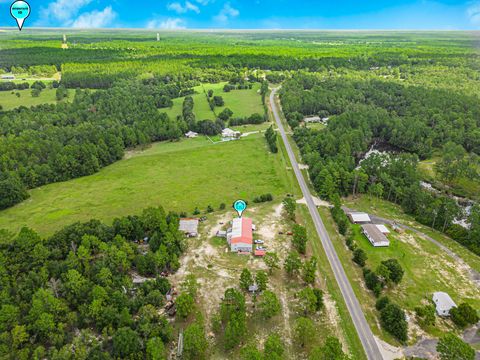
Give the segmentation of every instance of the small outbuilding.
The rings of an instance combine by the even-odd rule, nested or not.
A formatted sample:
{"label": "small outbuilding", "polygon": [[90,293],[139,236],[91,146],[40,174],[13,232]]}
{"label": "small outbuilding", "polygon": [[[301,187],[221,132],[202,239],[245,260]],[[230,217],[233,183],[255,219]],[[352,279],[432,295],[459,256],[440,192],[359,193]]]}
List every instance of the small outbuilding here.
{"label": "small outbuilding", "polygon": [[191,131],[188,132],[184,135],[188,138],[194,138],[198,137],[198,133]]}
{"label": "small outbuilding", "polygon": [[381,224],[377,224],[375,225],[378,229],[378,230],[384,234],[389,234],[390,232],[390,231],[385,225]]}
{"label": "small outbuilding", "polygon": [[194,237],[198,236],[198,231],[199,219],[197,218],[183,218],[185,219],[180,219],[179,226],[179,231],[183,232],[187,237]]}
{"label": "small outbuilding", "polygon": [[450,310],[454,307],[458,307],[455,303],[447,293],[443,292],[435,292],[433,295],[432,299],[436,306],[436,311],[439,316],[449,316],[450,314]]}
{"label": "small outbuilding", "polygon": [[235,131],[229,128],[225,128],[222,132],[222,137],[223,141],[225,141],[236,140],[240,138],[241,134],[239,131]]}
{"label": "small outbuilding", "polygon": [[390,244],[390,242],[386,236],[380,231],[376,225],[372,224],[364,224],[366,225],[362,225],[362,231],[363,233],[374,247],[388,247]]}
{"label": "small outbuilding", "polygon": [[371,223],[371,219],[369,215],[367,213],[359,212],[348,212],[347,215],[351,222],[355,224],[367,224]]}

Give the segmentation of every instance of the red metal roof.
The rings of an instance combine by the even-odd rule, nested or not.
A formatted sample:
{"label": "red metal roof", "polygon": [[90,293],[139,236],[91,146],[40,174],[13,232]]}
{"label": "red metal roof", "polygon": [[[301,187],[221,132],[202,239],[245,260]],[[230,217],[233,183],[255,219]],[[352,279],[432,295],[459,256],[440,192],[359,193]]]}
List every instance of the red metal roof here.
{"label": "red metal roof", "polygon": [[255,256],[261,256],[261,257],[265,256],[266,252],[265,250],[255,250],[254,253]]}
{"label": "red metal roof", "polygon": [[242,223],[241,236],[233,237],[232,236],[231,243],[236,244],[238,243],[253,244],[252,224],[252,220],[248,218],[242,218]]}

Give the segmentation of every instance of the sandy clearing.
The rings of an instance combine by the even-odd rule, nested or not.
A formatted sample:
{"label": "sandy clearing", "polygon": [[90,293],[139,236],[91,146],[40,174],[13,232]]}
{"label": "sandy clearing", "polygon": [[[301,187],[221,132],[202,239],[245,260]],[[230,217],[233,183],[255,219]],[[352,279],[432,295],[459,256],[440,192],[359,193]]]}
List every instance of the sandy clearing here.
{"label": "sandy clearing", "polygon": [[[320,206],[325,207],[331,208],[332,206],[331,204],[317,197],[313,196],[312,196],[315,206],[320,207]],[[303,198],[301,199],[296,201],[297,203],[298,204],[302,204],[306,205],[306,201],[305,198]]]}
{"label": "sandy clearing", "polygon": [[391,360],[400,359],[404,357],[404,355],[402,349],[391,345],[380,339],[376,336],[374,336],[375,340],[377,343],[379,348],[382,355],[383,360]]}

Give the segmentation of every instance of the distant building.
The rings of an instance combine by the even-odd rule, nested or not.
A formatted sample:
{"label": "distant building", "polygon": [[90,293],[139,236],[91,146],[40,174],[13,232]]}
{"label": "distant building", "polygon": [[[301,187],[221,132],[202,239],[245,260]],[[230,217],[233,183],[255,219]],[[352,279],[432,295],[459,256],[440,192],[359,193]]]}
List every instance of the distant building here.
{"label": "distant building", "polygon": [[391,244],[390,243],[386,236],[380,231],[376,225],[372,224],[364,224],[366,225],[362,225],[362,231],[363,233],[374,247],[387,247]]}
{"label": "distant building", "polygon": [[198,236],[198,231],[199,219],[195,218],[183,218],[185,219],[180,219],[179,226],[179,231],[183,232],[187,237],[194,237]]}
{"label": "distant building", "polygon": [[457,307],[455,303],[447,293],[443,292],[435,292],[433,295],[432,299],[436,306],[436,311],[439,316],[449,316],[450,312],[450,311],[453,307]]}
{"label": "distant building", "polygon": [[232,222],[232,227],[227,233],[227,241],[229,245],[232,252],[247,253],[252,253],[253,247],[252,219],[247,218],[243,217],[241,218],[235,218]]}
{"label": "distant building", "polygon": [[1,79],[4,80],[15,80],[15,76],[11,74],[7,74],[9,75],[1,75]]}
{"label": "distant building", "polygon": [[198,137],[198,133],[191,131],[188,132],[184,135],[188,138],[194,138]]}
{"label": "distant building", "polygon": [[371,223],[371,220],[368,214],[367,213],[357,212],[351,212],[347,214],[347,215],[351,222],[355,224],[366,224]]}
{"label": "distant building", "polygon": [[312,116],[310,117],[305,117],[303,121],[307,123],[319,123],[323,120],[318,116]]}
{"label": "distant building", "polygon": [[235,131],[229,128],[225,128],[222,132],[222,137],[223,141],[225,141],[236,140],[240,138],[241,134],[239,131]]}

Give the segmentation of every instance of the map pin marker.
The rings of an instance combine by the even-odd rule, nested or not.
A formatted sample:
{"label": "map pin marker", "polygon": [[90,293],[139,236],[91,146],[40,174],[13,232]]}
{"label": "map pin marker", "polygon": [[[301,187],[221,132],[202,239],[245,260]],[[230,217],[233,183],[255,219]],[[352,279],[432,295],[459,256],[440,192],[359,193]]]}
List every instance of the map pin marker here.
{"label": "map pin marker", "polygon": [[242,200],[237,200],[233,205],[233,207],[237,212],[240,218],[242,217],[242,213],[246,210],[247,206],[246,202]]}
{"label": "map pin marker", "polygon": [[25,1],[21,1],[17,0],[11,5],[10,10],[12,17],[16,20],[19,30],[21,31],[23,27],[25,19],[30,15],[30,5]]}

